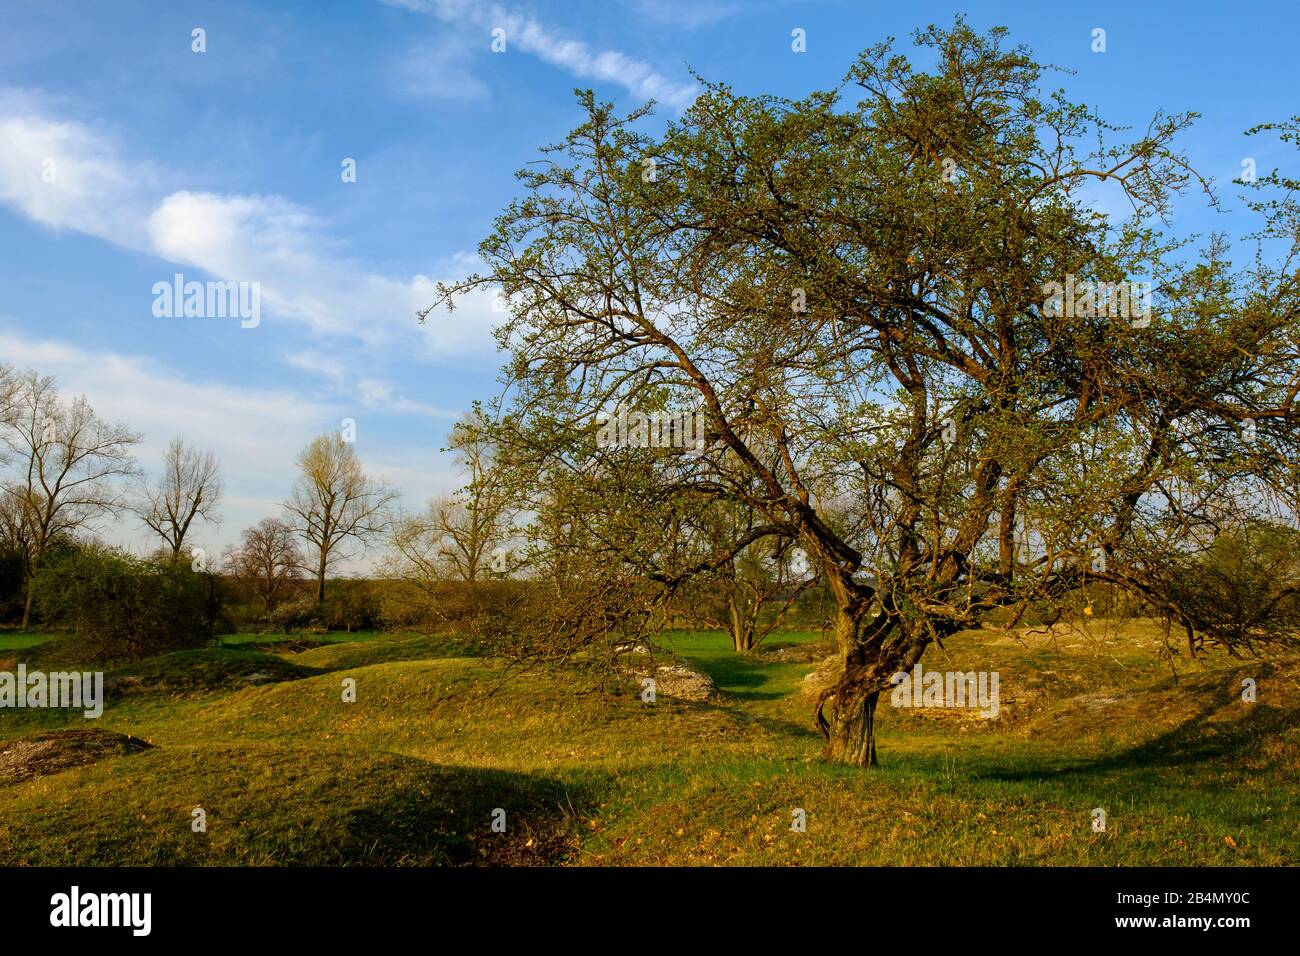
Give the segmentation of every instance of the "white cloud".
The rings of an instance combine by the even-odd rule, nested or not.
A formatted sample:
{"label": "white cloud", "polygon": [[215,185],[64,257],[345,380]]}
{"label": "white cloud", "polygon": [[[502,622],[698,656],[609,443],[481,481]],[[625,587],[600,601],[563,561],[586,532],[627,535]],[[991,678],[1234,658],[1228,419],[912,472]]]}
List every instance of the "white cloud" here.
{"label": "white cloud", "polygon": [[[124,422],[145,436],[136,453],[147,472],[155,473],[169,439],[179,433],[191,444],[214,453],[222,464],[226,485],[221,526],[199,528],[196,542],[215,553],[236,540],[242,529],[276,514],[296,475],[296,454],[317,434],[348,416],[355,407],[342,397],[326,401],[290,388],[256,389],[198,380],[142,357],[90,351],[53,339],[30,338],[10,329],[0,328],[0,355],[17,368],[31,367],[54,377],[64,396],[85,395],[94,409],[107,420]],[[416,503],[457,486],[461,481],[438,448],[422,439],[418,449],[402,449],[367,443],[361,454],[368,470],[383,477]],[[387,383],[364,379],[356,389],[365,405],[389,414],[455,419],[458,413],[401,399]],[[100,523],[109,541],[142,549],[150,542],[141,527],[129,516]],[[363,563],[343,569],[357,570],[367,566]]]}
{"label": "white cloud", "polygon": [[366,378],[356,382],[356,390],[364,406],[368,408],[376,408],[399,414],[416,415],[438,419],[457,419],[461,412],[407,399],[396,394],[392,383],[378,379]]}
{"label": "white cloud", "polygon": [[485,50],[489,48],[491,31],[498,28],[505,30],[506,50],[517,49],[583,79],[611,83],[622,87],[640,100],[653,99],[678,111],[683,110],[693,101],[698,91],[696,84],[672,80],[648,64],[617,50],[594,51],[585,42],[564,37],[530,16],[512,11],[495,3],[483,3],[472,0],[382,0],[389,5],[435,15],[445,23],[475,27],[483,32],[482,43]]}
{"label": "white cloud", "polygon": [[127,164],[120,158],[112,141],[79,123],[46,118],[40,111],[47,106],[47,98],[29,91],[0,89],[0,201],[36,222],[57,230],[71,229],[133,249],[145,249],[149,244],[142,225],[148,206],[143,190],[154,183],[158,174],[150,164]]}
{"label": "white cloud", "polygon": [[[374,273],[347,255],[344,245],[328,237],[325,222],[281,196],[231,195],[181,190],[162,195],[162,172],[122,157],[107,139],[84,124],[40,115],[34,106],[39,99],[10,92],[0,96],[0,203],[45,226],[82,232],[130,249],[149,252],[178,265],[189,266],[223,280],[260,282],[263,308],[271,317],[299,322],[321,335],[354,337],[367,345],[403,343],[409,356],[429,359],[493,352],[491,297],[469,297],[453,323],[432,320],[420,327],[415,313],[433,302],[435,279],[419,274],[404,280]],[[55,183],[42,181],[45,160],[54,161]]]}

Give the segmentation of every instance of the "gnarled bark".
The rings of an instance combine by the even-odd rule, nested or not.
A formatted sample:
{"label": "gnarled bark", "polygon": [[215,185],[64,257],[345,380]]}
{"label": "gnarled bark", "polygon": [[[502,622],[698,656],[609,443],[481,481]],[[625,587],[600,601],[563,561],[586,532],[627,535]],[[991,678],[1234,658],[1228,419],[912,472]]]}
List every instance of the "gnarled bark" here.
{"label": "gnarled bark", "polygon": [[826,742],[826,759],[855,766],[874,768],[879,766],[875,736],[875,711],[881,693],[891,688],[891,675],[913,667],[930,641],[925,632],[902,627],[896,616],[884,611],[863,627],[860,612],[853,604],[840,610],[836,628],[837,640],[844,666],[838,681],[820,693],[813,717]]}

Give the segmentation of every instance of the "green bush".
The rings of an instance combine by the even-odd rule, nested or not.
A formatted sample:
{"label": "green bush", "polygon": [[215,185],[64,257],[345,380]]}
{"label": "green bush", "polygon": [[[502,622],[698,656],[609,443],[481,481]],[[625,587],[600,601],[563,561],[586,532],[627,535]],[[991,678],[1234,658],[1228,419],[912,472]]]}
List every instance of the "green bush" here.
{"label": "green bush", "polygon": [[23,553],[17,549],[6,548],[0,550],[0,622],[15,623],[21,620],[26,590],[25,565]]}
{"label": "green bush", "polygon": [[1194,654],[1207,642],[1238,652],[1257,653],[1264,645],[1300,645],[1300,532],[1279,523],[1256,520],[1222,532],[1205,551],[1188,559],[1172,559],[1161,592],[1168,608],[1166,616],[1187,628],[1189,645]]}
{"label": "green bush", "polygon": [[331,630],[342,630],[350,633],[355,630],[370,630],[379,626],[381,618],[381,605],[379,588],[370,581],[362,579],[332,581],[327,589],[323,618],[326,627]]}
{"label": "green bush", "polygon": [[81,550],[39,569],[33,582],[35,608],[46,625],[70,629],[97,657],[136,659],[163,652],[210,644],[221,616],[221,594],[212,575],[193,571],[187,562],[139,559],[118,549],[95,547]]}

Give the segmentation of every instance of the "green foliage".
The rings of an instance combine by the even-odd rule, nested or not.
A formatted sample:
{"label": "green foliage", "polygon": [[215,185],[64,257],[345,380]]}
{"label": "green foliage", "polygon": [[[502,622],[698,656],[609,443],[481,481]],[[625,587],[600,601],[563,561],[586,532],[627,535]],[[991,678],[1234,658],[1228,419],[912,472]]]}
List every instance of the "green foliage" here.
{"label": "green foliage", "polygon": [[115,548],[89,547],[39,569],[33,582],[35,606],[45,624],[70,629],[93,657],[135,659],[167,651],[201,646],[212,641],[220,614],[220,592],[212,576],[193,571],[187,562],[143,560]]}
{"label": "green foliage", "polygon": [[1193,645],[1198,648],[1207,641],[1235,650],[1257,651],[1260,645],[1300,642],[1300,531],[1275,523],[1255,521],[1220,534],[1204,552],[1180,564],[1164,586],[1164,596],[1172,610],[1169,616],[1190,628]]}
{"label": "green foliage", "polygon": [[0,549],[0,621],[10,622],[20,620],[25,596],[25,557],[20,550],[13,548]]}
{"label": "green foliage", "polygon": [[375,583],[364,579],[331,582],[322,613],[322,621],[327,629],[349,631],[372,629],[378,625],[380,618],[380,589]]}

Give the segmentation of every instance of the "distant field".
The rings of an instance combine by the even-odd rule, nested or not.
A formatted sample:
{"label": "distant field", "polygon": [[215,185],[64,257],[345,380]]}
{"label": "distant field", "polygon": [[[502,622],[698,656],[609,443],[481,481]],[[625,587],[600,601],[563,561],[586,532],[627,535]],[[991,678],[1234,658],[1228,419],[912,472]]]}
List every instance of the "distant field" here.
{"label": "distant field", "polygon": [[[310,640],[316,642],[334,643],[367,641],[379,639],[391,639],[394,635],[376,631],[357,631],[352,633],[338,632],[312,633],[308,634],[275,632],[267,633],[243,633],[222,636],[222,644],[226,646],[243,646],[267,643],[278,643],[290,640]],[[60,634],[44,632],[0,631],[0,651],[24,649],[46,641],[60,639]]]}
{"label": "distant field", "polygon": [[[719,633],[672,632],[656,643],[711,676],[724,695],[720,702],[642,701],[635,683],[606,680],[578,665],[519,673],[437,638],[383,634],[335,635],[329,646],[264,654],[254,642],[166,656],[109,673],[113,693],[99,721],[47,710],[0,712],[0,864],[676,864],[1239,865],[1300,863],[1300,664],[1293,660],[1266,665],[1216,659],[1174,672],[1155,658],[1161,634],[1147,624],[1113,628],[1099,620],[1089,631],[1038,635],[963,634],[926,654],[927,669],[998,670],[1005,700],[1003,718],[991,722],[880,707],[880,771],[825,765],[802,683],[824,650],[817,634],[778,634],[753,657],[736,657]],[[39,735],[66,728],[110,732],[85,741]],[[1258,703],[1240,701],[1240,681],[1257,679]],[[1106,810],[1106,832],[1092,832],[1093,809]],[[202,807],[207,832],[194,833],[191,814]],[[356,703],[341,700],[345,678],[355,681]],[[497,809],[505,810],[506,833],[490,829]],[[806,833],[791,830],[796,810],[804,813]]]}
{"label": "distant field", "polygon": [[0,631],[0,651],[24,649],[46,641],[56,639],[58,635],[41,632]]}
{"label": "distant field", "polygon": [[245,633],[226,635],[222,636],[222,643],[227,646],[241,646],[282,642],[288,640],[309,640],[318,642],[339,643],[391,639],[395,636],[391,633],[376,631],[355,631],[350,633],[339,631],[316,633],[283,633],[279,632],[261,633]]}

